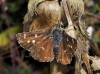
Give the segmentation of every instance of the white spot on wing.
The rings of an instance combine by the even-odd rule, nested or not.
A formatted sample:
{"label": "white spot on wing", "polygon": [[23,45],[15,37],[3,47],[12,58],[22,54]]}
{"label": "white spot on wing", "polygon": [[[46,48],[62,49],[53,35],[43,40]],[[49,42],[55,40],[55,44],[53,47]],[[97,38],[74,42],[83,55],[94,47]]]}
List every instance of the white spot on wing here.
{"label": "white spot on wing", "polygon": [[36,42],[39,43],[41,42]]}
{"label": "white spot on wing", "polygon": [[67,40],[68,41],[69,41],[68,37]]}
{"label": "white spot on wing", "polygon": [[35,34],[35,38],[37,38],[37,34]]}
{"label": "white spot on wing", "polygon": [[26,38],[26,34],[24,34],[24,40]]}
{"label": "white spot on wing", "polygon": [[42,47],[40,47],[44,50],[46,48]]}
{"label": "white spot on wing", "polygon": [[71,48],[73,47],[71,46],[70,46]]}
{"label": "white spot on wing", "polygon": [[35,43],[35,40],[32,40],[32,43]]}
{"label": "white spot on wing", "polygon": [[21,41],[18,41],[19,44],[23,42],[24,41],[19,40]]}
{"label": "white spot on wing", "polygon": [[27,43],[30,43],[30,40],[28,40]]}
{"label": "white spot on wing", "polygon": [[74,39],[72,37],[72,41],[74,44]]}
{"label": "white spot on wing", "polygon": [[67,50],[63,51],[66,52],[66,51]]}
{"label": "white spot on wing", "polygon": [[67,46],[68,47],[70,47],[69,43]]}

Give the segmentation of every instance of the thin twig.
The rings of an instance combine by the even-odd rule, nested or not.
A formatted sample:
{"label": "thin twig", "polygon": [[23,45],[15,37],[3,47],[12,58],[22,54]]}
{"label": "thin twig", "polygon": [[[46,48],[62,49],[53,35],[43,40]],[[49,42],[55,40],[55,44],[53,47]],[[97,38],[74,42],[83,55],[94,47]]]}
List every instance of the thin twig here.
{"label": "thin twig", "polygon": [[100,19],[100,15],[98,15],[87,12],[86,14],[90,16],[92,16],[98,19],[99,21]]}
{"label": "thin twig", "polygon": [[[10,51],[12,64],[12,68],[13,74],[17,74],[16,70],[15,59],[14,60],[15,54],[15,50],[13,48],[14,44],[15,44],[11,38],[10,37],[11,42],[10,40]],[[6,12],[5,7],[6,9],[5,1],[4,0],[0,0],[0,1],[2,12],[4,16],[5,24],[6,24],[9,29],[10,27],[10,26]],[[11,31],[7,32],[9,33],[10,36]]]}

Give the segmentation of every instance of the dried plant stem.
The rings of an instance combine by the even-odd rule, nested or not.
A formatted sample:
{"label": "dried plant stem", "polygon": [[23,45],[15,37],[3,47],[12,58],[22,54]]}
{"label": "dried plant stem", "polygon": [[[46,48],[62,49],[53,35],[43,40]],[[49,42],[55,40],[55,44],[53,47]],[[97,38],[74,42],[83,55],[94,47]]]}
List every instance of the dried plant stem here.
{"label": "dried plant stem", "polygon": [[9,29],[10,27],[10,25],[8,19],[5,8],[6,8],[5,3],[5,1],[4,0],[0,0],[1,4],[2,13],[3,13],[5,20],[5,24],[6,24]]}
{"label": "dried plant stem", "polygon": [[24,63],[20,57],[15,57],[15,60],[25,69],[31,74],[32,70],[25,64],[27,63]]}
{"label": "dried plant stem", "polygon": [[62,2],[64,9],[66,17],[67,17],[68,23],[69,26],[73,24],[71,18],[68,8],[66,1],[67,0],[62,0]]}
{"label": "dried plant stem", "polygon": [[50,74],[63,74],[63,72],[62,71],[58,71],[58,67],[60,67],[56,64],[57,63],[53,61],[53,62],[50,63]]}
{"label": "dried plant stem", "polygon": [[[79,33],[81,32],[77,31],[78,32],[77,39],[77,49],[75,53],[75,60],[76,58],[75,67],[75,74],[81,74],[82,64],[82,53],[84,49],[85,51],[86,45],[84,44],[84,40],[82,42],[82,39],[84,39],[83,36]],[[76,26],[77,30],[79,29],[77,28]]]}
{"label": "dried plant stem", "polygon": [[[15,61],[14,57],[16,56],[14,48],[15,44],[14,42],[16,41],[12,40],[13,36],[11,36],[10,32],[11,34],[11,31],[7,32],[9,33],[10,39],[11,40],[10,43],[10,51],[12,64],[12,68],[13,74],[17,74],[16,69]],[[10,27],[10,26],[6,12],[5,7],[6,9],[5,1],[4,0],[0,0],[2,12],[4,16],[5,20],[5,24],[6,24],[9,29]]]}
{"label": "dried plant stem", "polygon": [[100,19],[100,15],[98,15],[87,12],[86,14],[90,16],[92,16],[98,19],[99,21]]}
{"label": "dried plant stem", "polygon": [[3,63],[3,59],[1,55],[0,57],[0,74],[4,74]]}
{"label": "dried plant stem", "polygon": [[62,65],[56,62],[56,60],[55,60],[51,62],[50,65],[50,74],[66,74],[67,73],[69,69],[67,65]]}

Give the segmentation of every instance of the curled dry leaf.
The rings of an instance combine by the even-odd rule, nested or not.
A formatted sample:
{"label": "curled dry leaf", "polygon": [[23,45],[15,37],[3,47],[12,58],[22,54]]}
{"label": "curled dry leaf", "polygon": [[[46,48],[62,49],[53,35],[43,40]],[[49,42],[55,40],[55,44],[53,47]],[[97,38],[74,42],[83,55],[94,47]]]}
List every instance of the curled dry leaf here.
{"label": "curled dry leaf", "polygon": [[59,19],[60,21],[61,15],[60,6],[59,6],[57,1],[46,1],[36,0],[38,1],[34,0],[29,0],[28,9],[28,11],[24,18],[24,31],[34,31],[42,29],[50,29],[54,27],[54,26],[58,21]]}

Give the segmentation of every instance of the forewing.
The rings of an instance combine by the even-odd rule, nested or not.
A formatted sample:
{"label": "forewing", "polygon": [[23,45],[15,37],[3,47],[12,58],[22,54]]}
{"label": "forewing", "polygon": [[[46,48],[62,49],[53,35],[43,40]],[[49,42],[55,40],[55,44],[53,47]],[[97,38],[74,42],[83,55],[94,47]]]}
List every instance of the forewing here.
{"label": "forewing", "polygon": [[17,35],[17,39],[20,45],[25,49],[29,51],[30,51],[32,57],[37,60],[42,62],[46,62],[51,61],[55,58],[54,57],[52,46],[52,40],[50,36],[51,31],[49,30],[39,30],[41,31],[32,32],[28,32],[18,33]]}
{"label": "forewing", "polygon": [[[72,58],[77,46],[77,44],[76,40],[71,37],[67,34],[63,32],[62,34],[63,34],[62,40],[59,48],[59,52],[56,60],[58,60],[56,61],[64,65],[69,64],[70,64],[70,63],[72,60]],[[74,40],[74,41],[73,42],[73,40]]]}
{"label": "forewing", "polygon": [[70,36],[64,31],[63,30],[63,35],[65,42],[66,40],[67,47],[69,47],[71,52],[74,54],[77,48],[77,40],[74,38]]}

